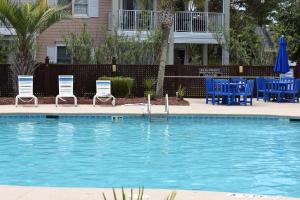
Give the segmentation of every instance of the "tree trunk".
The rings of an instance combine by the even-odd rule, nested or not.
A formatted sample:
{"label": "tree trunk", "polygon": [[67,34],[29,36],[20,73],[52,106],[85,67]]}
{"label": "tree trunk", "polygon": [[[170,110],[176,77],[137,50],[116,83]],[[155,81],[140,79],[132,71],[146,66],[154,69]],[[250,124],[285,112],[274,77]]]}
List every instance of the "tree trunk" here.
{"label": "tree trunk", "polygon": [[158,97],[162,97],[163,96],[164,80],[165,72],[165,68],[167,61],[168,43],[170,31],[171,28],[169,27],[162,27],[162,41],[160,49],[160,55],[159,66],[158,77],[157,81],[156,94]]}
{"label": "tree trunk", "polygon": [[159,13],[159,20],[162,33],[162,41],[160,49],[159,68],[157,84],[156,91],[156,95],[159,97],[163,96],[164,80],[165,72],[165,68],[167,60],[168,47],[169,35],[174,22],[175,2],[174,0],[166,0],[161,2],[161,9]]}

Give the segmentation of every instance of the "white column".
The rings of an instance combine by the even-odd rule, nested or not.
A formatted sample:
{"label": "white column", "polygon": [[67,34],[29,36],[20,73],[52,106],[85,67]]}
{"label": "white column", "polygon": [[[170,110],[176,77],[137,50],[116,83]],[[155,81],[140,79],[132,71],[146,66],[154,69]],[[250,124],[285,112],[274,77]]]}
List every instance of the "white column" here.
{"label": "white column", "polygon": [[[223,0],[223,8],[224,18],[224,22],[225,30],[228,30],[230,27],[230,0]],[[222,52],[222,64],[226,65],[230,63],[229,54],[229,52],[225,49],[223,47]]]}
{"label": "white column", "polygon": [[205,0],[204,5],[204,12],[208,12],[209,11],[208,8],[209,0]]}
{"label": "white column", "polygon": [[[120,10],[119,5],[119,0],[113,0],[112,1],[112,29],[114,30],[120,28],[118,27],[119,25],[119,8]],[[123,0],[120,0],[121,1]]]}
{"label": "white column", "polygon": [[170,33],[169,39],[168,58],[168,63],[169,65],[173,65],[174,63],[174,26],[172,26]]}
{"label": "white column", "polygon": [[157,11],[158,6],[157,1],[158,0],[153,0],[153,11]]}
{"label": "white column", "polygon": [[208,65],[208,44],[202,44],[202,64],[204,65]]}

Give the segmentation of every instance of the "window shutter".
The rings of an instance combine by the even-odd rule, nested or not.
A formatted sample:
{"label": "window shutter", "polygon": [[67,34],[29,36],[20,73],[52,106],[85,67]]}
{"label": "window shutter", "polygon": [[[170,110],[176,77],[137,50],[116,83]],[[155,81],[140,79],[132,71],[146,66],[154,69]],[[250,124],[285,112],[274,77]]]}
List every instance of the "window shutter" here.
{"label": "window shutter", "polygon": [[57,61],[57,48],[55,47],[47,47],[47,55],[49,58],[49,62],[52,63],[56,63]]}
{"label": "window shutter", "polygon": [[89,17],[99,17],[99,0],[88,0],[88,11]]}

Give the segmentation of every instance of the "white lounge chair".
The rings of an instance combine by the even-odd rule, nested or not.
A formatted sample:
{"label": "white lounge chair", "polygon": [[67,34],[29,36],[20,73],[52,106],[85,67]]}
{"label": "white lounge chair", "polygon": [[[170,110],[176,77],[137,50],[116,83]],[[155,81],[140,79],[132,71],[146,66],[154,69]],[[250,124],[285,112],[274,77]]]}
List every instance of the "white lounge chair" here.
{"label": "white lounge chair", "polygon": [[71,75],[59,75],[58,79],[59,83],[59,94],[57,95],[55,101],[57,107],[58,105],[58,101],[59,99],[63,101],[66,101],[62,98],[74,98],[74,105],[77,106],[77,99],[75,95],[73,93],[73,76]]}
{"label": "white lounge chair", "polygon": [[[17,108],[18,104],[18,100],[20,100],[23,102],[29,102],[33,100],[34,100],[34,105],[36,106],[38,105],[38,101],[37,97],[33,95],[33,76],[27,75],[19,75],[18,78],[18,94],[15,99],[15,104]],[[29,98],[29,100],[23,100],[24,98],[27,99]]]}
{"label": "white lounge chair", "polygon": [[112,99],[112,105],[115,106],[115,98],[111,93],[111,81],[109,80],[97,80],[96,83],[96,94],[93,98],[93,106],[95,106],[97,100],[101,101],[102,102],[106,102]]}

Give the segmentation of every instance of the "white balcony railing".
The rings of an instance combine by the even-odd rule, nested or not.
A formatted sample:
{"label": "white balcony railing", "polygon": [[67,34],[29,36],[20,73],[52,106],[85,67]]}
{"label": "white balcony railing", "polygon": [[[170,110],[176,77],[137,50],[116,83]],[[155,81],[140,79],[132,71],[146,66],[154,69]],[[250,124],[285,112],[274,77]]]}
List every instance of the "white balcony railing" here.
{"label": "white balcony railing", "polygon": [[154,28],[156,24],[155,24],[157,16],[157,13],[153,11],[145,10],[119,10],[119,26],[121,30],[135,31],[136,30],[150,30]]}
{"label": "white balcony railing", "polygon": [[[180,12],[175,12],[174,25],[174,32],[215,32],[221,30],[224,25],[224,13],[198,12]],[[158,22],[158,12],[153,11],[149,10],[119,10],[119,27],[121,30],[128,31],[146,30],[150,30],[157,26]]]}

